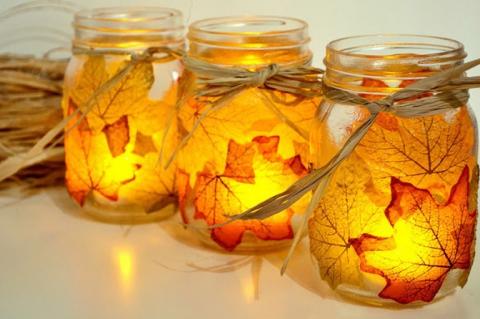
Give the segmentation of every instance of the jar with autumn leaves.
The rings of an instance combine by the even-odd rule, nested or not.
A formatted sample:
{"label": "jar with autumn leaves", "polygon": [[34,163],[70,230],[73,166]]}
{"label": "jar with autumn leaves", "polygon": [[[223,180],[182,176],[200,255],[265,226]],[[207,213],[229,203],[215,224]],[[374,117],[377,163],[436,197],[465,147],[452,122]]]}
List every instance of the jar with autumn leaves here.
{"label": "jar with autumn leaves", "polygon": [[[405,304],[425,303],[445,296],[466,283],[474,255],[478,176],[477,163],[477,132],[476,121],[469,107],[465,106],[435,115],[403,118],[387,113],[380,113],[374,123],[349,157],[341,164],[332,177],[326,192],[309,223],[310,248],[321,277],[334,289],[341,294],[374,304],[398,303]],[[453,40],[436,37],[397,35],[351,37],[334,41],[327,46],[325,85],[353,93],[372,101],[382,98],[418,80],[462,63],[466,55],[462,44]],[[370,114],[363,106],[344,104],[325,98],[321,105],[311,137],[311,146],[315,168],[322,166],[337,153],[347,139]],[[433,93],[419,94],[418,99]]]}
{"label": "jar with autumn leaves", "polygon": [[176,101],[177,81],[182,71],[182,63],[177,57],[167,54],[151,59],[132,59],[139,56],[148,48],[183,49],[184,43],[183,20],[181,12],[172,9],[153,7],[139,8],[118,8],[96,9],[79,12],[74,19],[75,35],[73,43],[74,53],[66,70],[63,103],[64,115],[70,118],[65,131],[66,186],[70,194],[90,215],[108,222],[134,223],[151,221],[174,213],[176,200],[175,181],[175,166],[166,170],[158,164],[161,147],[167,152],[176,146],[175,132],[164,138],[167,121]]}
{"label": "jar with autumn leaves", "polygon": [[[190,99],[179,113],[180,131],[191,133],[199,117],[200,123],[178,155],[179,173],[177,177],[181,213],[184,221],[195,234],[208,245],[229,251],[248,252],[285,247],[293,237],[299,222],[299,215],[303,211],[307,198],[277,215],[263,220],[235,221],[229,224],[214,228],[206,227],[225,223],[231,215],[238,214],[285,189],[307,172],[308,133],[314,113],[319,102],[318,98],[308,98],[265,87],[254,87],[243,90],[216,108],[217,96],[204,96]],[[284,68],[309,65],[312,55],[308,47],[309,40],[306,22],[293,18],[253,16],[249,17],[216,18],[203,20],[191,24],[187,37],[189,41],[189,58],[225,68],[239,68],[255,71],[274,65]]]}

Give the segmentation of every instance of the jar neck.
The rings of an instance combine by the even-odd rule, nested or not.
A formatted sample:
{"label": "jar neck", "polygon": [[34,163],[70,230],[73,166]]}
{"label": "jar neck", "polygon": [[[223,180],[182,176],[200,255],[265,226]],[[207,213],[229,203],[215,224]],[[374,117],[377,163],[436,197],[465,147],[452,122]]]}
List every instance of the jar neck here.
{"label": "jar neck", "polygon": [[120,7],[118,8],[104,8],[81,11],[75,15],[73,26],[75,33],[73,42],[73,46],[77,48],[100,50],[115,50],[128,52],[137,51],[142,51],[150,47],[169,47],[174,49],[183,48],[184,44],[184,29],[182,13],[174,9],[158,7]]}
{"label": "jar neck", "polygon": [[256,67],[261,67],[269,64],[290,65],[308,64],[313,56],[308,46],[310,41],[307,23],[301,20],[290,18],[263,16],[249,16],[247,17],[237,17],[217,18],[201,20],[192,24],[189,29],[188,35],[189,43],[189,56],[214,64],[231,66]]}
{"label": "jar neck", "polygon": [[332,42],[327,46],[325,62],[326,66],[326,71],[323,82],[328,86],[358,94],[366,94],[370,97],[381,96],[391,94],[412,83],[436,73],[463,63],[466,54],[462,43],[449,39],[430,36],[408,35],[367,35],[340,39]]}

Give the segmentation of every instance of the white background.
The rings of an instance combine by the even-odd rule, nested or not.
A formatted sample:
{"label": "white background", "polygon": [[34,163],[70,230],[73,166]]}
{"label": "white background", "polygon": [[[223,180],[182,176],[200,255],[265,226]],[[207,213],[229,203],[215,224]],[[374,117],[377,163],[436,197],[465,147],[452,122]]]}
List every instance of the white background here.
{"label": "white background", "polygon": [[[286,276],[281,278],[277,272],[282,259],[282,254],[271,254],[263,258],[223,255],[201,249],[178,226],[176,219],[159,224],[130,227],[101,224],[84,218],[61,189],[13,203],[7,198],[0,198],[0,318],[94,319],[99,318],[327,318],[480,318],[480,274],[478,257],[473,267],[470,281],[464,290],[437,303],[421,308],[403,310],[372,308],[336,299],[325,285],[316,279],[304,247],[300,249]],[[328,0],[195,0],[159,1],[145,0],[127,1],[88,0],[79,2],[81,6],[158,5],[170,6],[182,9],[190,22],[208,17],[243,14],[281,15],[302,18],[309,22],[315,64],[320,65],[326,44],[331,40],[350,35],[372,33],[406,33],[429,34],[454,38],[464,43],[470,58],[480,57],[480,0],[474,0]],[[70,25],[71,15],[38,11],[7,20],[0,13],[0,51],[42,52],[47,46],[40,41],[11,45],[18,37],[38,38],[40,27],[54,28],[71,35]],[[22,2],[13,0],[0,0],[0,11]],[[480,95],[474,92],[471,105],[480,111]]]}

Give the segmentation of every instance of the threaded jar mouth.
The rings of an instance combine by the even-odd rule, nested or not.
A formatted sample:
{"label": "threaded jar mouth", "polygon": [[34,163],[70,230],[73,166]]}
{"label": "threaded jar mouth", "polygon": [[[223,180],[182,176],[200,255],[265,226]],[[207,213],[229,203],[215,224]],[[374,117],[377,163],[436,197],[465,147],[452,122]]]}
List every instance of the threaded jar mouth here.
{"label": "threaded jar mouth", "polygon": [[[255,64],[282,63],[282,55],[285,59],[288,54],[292,54],[294,60],[311,59],[311,54],[307,47],[310,41],[308,33],[308,25],[305,21],[295,18],[271,16],[235,16],[206,19],[194,22],[189,28],[187,37],[190,43],[190,55],[221,64],[231,64],[226,61],[222,62],[230,54],[242,54],[246,59],[232,64],[250,65]],[[252,54],[252,60],[248,60],[248,54]],[[222,58],[221,54],[228,55]]]}
{"label": "threaded jar mouth", "polygon": [[[327,85],[334,87],[351,91],[370,93],[375,92],[389,94],[399,89],[389,85],[401,81],[415,81],[430,76],[435,73],[463,63],[466,56],[463,44],[455,40],[436,36],[401,34],[377,34],[375,35],[363,35],[337,39],[328,44],[326,50],[325,64],[327,68],[324,80]],[[380,80],[387,84],[388,88],[368,88],[361,85],[362,79]]]}
{"label": "threaded jar mouth", "polygon": [[75,31],[75,37],[73,43],[75,47],[98,49],[138,50],[156,46],[166,46],[174,48],[183,47],[184,43],[184,31],[183,16],[181,11],[172,8],[156,7],[112,7],[110,8],[100,8],[80,11],[75,15],[73,24]]}

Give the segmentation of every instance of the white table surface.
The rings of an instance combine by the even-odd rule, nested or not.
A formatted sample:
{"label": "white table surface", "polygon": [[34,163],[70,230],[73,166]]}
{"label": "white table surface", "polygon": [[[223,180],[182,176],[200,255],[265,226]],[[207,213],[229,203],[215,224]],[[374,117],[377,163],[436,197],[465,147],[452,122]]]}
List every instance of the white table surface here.
{"label": "white table surface", "polygon": [[276,253],[255,257],[223,254],[206,249],[192,239],[176,217],[157,224],[126,226],[105,224],[87,218],[71,201],[63,188],[57,188],[20,200],[4,197],[0,199],[0,319],[31,318],[65,319],[128,318],[276,318],[349,318],[390,318],[433,318],[478,319],[480,314],[480,270],[478,257],[475,262],[467,286],[453,295],[425,307],[401,310],[378,308],[351,303],[336,296],[315,274],[306,245],[300,246],[289,267],[287,275],[281,277],[278,271],[285,253]]}

